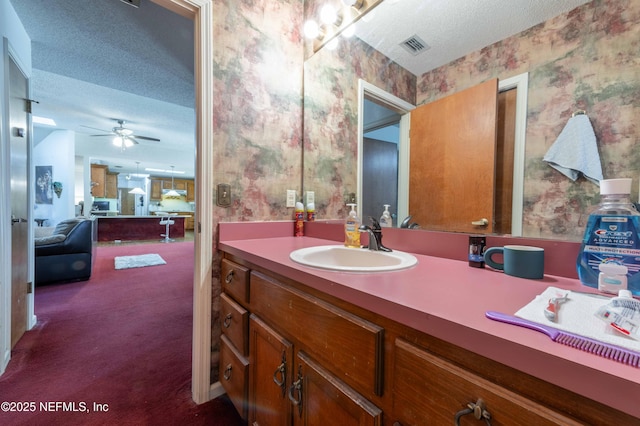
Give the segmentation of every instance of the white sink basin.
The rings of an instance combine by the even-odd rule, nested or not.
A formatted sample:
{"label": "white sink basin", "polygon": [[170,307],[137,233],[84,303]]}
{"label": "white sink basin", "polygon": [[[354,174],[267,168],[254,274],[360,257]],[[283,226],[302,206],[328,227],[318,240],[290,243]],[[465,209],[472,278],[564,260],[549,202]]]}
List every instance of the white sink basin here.
{"label": "white sink basin", "polygon": [[408,268],[418,263],[416,257],[408,253],[398,251],[386,252],[355,248],[350,248],[340,245],[326,245],[299,249],[291,252],[290,257],[293,261],[307,266],[338,271],[363,272],[393,271]]}

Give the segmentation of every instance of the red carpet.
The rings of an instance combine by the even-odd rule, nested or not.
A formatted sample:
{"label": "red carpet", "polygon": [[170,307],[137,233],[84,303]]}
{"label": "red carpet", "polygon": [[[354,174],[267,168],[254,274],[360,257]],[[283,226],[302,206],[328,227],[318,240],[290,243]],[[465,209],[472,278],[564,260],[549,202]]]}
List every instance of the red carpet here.
{"label": "red carpet", "polygon": [[[99,247],[91,279],[83,282],[36,287],[35,309],[38,320],[36,327],[25,334],[15,347],[7,371],[0,378],[0,401],[15,401],[31,412],[0,412],[0,424],[5,425],[157,425],[238,425],[243,424],[227,398],[220,398],[199,406],[192,402],[190,393],[194,246],[192,242],[181,243]],[[114,256],[159,253],[168,264],[148,267],[114,270]],[[101,404],[108,410],[94,411],[94,404]]]}

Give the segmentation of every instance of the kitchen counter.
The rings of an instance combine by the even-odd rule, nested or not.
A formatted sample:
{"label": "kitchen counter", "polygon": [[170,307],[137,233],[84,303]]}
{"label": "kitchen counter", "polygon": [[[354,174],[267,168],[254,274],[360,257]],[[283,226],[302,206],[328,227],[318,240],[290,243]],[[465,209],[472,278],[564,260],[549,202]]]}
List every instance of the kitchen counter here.
{"label": "kitchen counter", "polygon": [[289,252],[300,248],[337,243],[336,241],[310,237],[276,237],[245,239],[225,239],[225,232],[221,231],[219,248],[259,266],[296,281],[322,292],[511,367],[558,386],[640,418],[640,405],[636,402],[640,391],[640,369],[632,367],[553,342],[547,336],[535,331],[490,320],[485,317],[485,312],[491,310],[513,314],[550,286],[579,291],[590,291],[576,279],[546,274],[543,280],[531,280],[516,278],[488,269],[471,268],[463,261],[417,254],[419,265],[405,270],[372,274],[335,272],[306,267],[289,260]]}
{"label": "kitchen counter", "polygon": [[[160,242],[161,234],[165,234],[165,225],[160,225],[161,216],[153,215],[144,216],[124,215],[106,216],[98,218],[98,241],[112,241],[119,240],[123,241],[140,240],[152,240],[156,239]],[[185,218],[188,216],[180,215],[172,215],[171,218],[175,223],[170,226],[169,234],[171,238],[183,238],[185,234]]]}

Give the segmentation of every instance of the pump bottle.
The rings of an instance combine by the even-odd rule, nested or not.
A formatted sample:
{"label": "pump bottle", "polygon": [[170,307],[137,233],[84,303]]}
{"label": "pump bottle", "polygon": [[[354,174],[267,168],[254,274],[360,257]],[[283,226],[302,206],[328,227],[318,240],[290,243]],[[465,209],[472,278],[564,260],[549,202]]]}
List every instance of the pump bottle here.
{"label": "pump bottle", "polygon": [[356,210],[355,211],[356,204],[346,204],[351,207],[351,209],[345,221],[345,241],[344,246],[352,248],[360,248],[360,233],[359,229],[360,225],[360,219],[358,218]]}
{"label": "pump bottle", "polygon": [[385,209],[382,214],[380,218],[379,223],[381,227],[392,227],[392,218],[390,213],[388,209],[389,209],[390,205],[389,204],[385,204],[383,205]]}

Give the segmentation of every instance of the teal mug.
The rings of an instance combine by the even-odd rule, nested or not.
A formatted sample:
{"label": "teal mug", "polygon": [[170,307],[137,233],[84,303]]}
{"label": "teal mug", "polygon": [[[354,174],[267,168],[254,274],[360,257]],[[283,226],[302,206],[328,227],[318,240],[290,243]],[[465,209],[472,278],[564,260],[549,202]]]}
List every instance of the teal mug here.
{"label": "teal mug", "polygon": [[[505,274],[517,277],[531,279],[542,279],[544,276],[544,249],[539,247],[519,245],[506,245],[503,247],[493,247],[486,250],[484,254],[485,264],[494,269],[503,270]],[[501,253],[503,256],[503,263],[499,263],[493,260],[494,255]]]}

